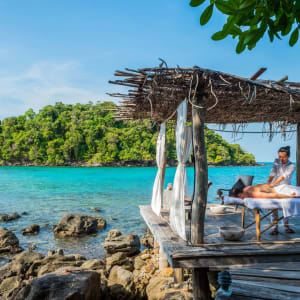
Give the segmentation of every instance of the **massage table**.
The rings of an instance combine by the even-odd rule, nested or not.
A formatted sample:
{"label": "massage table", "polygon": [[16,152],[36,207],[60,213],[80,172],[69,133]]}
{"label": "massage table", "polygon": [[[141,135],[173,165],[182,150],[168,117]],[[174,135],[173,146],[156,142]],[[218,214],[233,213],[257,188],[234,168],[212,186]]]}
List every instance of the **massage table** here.
{"label": "massage table", "polygon": [[[249,198],[239,199],[241,198],[231,197],[224,195],[223,197],[224,204],[231,205],[241,206],[241,227],[246,229],[255,224],[256,224],[256,233],[257,241],[260,242],[261,240],[261,234],[262,234],[277,224],[281,220],[290,216],[300,216],[300,198],[275,199]],[[272,223],[263,230],[261,230],[261,221],[270,215],[276,210],[279,209],[283,211],[283,216],[271,222]],[[255,221],[245,226],[245,214],[246,208],[253,210],[255,215]],[[262,211],[263,209],[270,210],[268,213],[264,214]]]}

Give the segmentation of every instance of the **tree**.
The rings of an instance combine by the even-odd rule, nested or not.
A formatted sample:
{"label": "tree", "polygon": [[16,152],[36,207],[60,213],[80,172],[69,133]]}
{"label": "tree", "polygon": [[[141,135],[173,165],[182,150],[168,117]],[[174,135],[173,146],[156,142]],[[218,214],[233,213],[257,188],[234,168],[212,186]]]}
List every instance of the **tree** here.
{"label": "tree", "polygon": [[216,41],[221,40],[229,36],[233,38],[238,38],[238,43],[236,47],[236,52],[240,53],[244,51],[246,47],[250,50],[254,48],[259,40],[261,40],[267,31],[271,43],[276,38],[280,39],[285,36],[289,35],[289,45],[294,46],[298,41],[300,25],[300,0],[286,0],[282,1],[276,0],[229,0],[225,1],[219,0],[212,0],[208,1],[202,0],[190,0],[190,6],[195,7],[202,5],[205,2],[209,2],[209,4],[202,13],[200,19],[200,24],[203,26],[209,21],[215,9],[227,16],[227,20],[222,29],[212,35],[212,39]]}

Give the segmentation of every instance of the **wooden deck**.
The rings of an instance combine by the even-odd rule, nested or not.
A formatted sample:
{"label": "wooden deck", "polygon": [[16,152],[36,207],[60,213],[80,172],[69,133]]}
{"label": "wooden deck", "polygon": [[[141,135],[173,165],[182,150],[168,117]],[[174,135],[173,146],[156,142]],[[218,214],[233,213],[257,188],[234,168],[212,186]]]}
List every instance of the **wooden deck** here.
{"label": "wooden deck", "polygon": [[[291,227],[296,230],[296,234],[288,234],[284,232],[282,224],[279,227],[280,234],[276,236],[272,236],[267,232],[263,234],[261,243],[256,243],[255,225],[247,230],[245,235],[241,241],[237,242],[228,242],[219,236],[219,226],[240,225],[241,220],[240,211],[235,212],[233,208],[228,208],[226,213],[222,215],[211,215],[207,209],[205,224],[205,244],[197,247],[191,246],[175,234],[170,227],[168,221],[168,211],[162,211],[162,217],[159,217],[153,213],[150,206],[140,206],[140,211],[147,225],[153,234],[155,239],[163,250],[170,264],[174,268],[208,268],[211,270],[218,270],[229,269],[233,276],[233,283],[232,287],[234,294],[233,299],[300,299],[300,218],[290,218]],[[246,216],[246,222],[253,222],[253,216],[249,212]],[[268,221],[263,221],[262,227],[267,226]],[[187,222],[187,228],[189,228],[189,223]],[[260,292],[258,296],[258,288]]]}

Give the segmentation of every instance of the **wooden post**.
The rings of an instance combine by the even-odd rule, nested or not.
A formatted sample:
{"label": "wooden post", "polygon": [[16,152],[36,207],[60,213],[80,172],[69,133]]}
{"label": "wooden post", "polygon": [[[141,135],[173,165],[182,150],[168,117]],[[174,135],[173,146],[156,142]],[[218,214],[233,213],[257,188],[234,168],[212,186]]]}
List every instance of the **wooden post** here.
{"label": "wooden post", "polygon": [[261,219],[260,218],[260,214],[259,209],[255,209],[254,212],[255,210],[255,216],[256,226],[256,230],[257,242],[260,242],[261,240],[261,236],[260,223]]}
{"label": "wooden post", "polygon": [[180,283],[184,281],[184,277],[183,270],[182,268],[174,268],[173,270],[173,274],[175,283]]}
{"label": "wooden post", "polygon": [[[208,179],[208,172],[206,151],[204,133],[204,114],[203,101],[204,84],[201,81],[192,107],[192,119],[193,141],[193,146],[195,162],[194,183],[194,190],[192,207],[191,228],[191,240],[192,244],[202,244],[204,241],[204,225],[206,205],[207,201]],[[196,300],[207,300],[211,298],[208,279],[208,269],[204,268],[194,268],[192,277],[193,283],[193,298]]]}
{"label": "wooden post", "polygon": [[296,159],[296,185],[299,186],[300,186],[300,123],[297,123],[297,142]]}
{"label": "wooden post", "polygon": [[192,244],[202,244],[204,241],[204,224],[206,205],[207,201],[208,179],[208,172],[206,151],[204,133],[204,108],[200,108],[202,104],[202,97],[204,96],[198,94],[195,100],[195,105],[198,105],[192,107],[193,140],[193,144],[195,160],[195,166],[194,191],[192,207],[191,230],[191,240]]}
{"label": "wooden post", "polygon": [[245,211],[246,207],[244,206],[242,206],[241,219],[241,226],[244,230],[245,226]]}
{"label": "wooden post", "polygon": [[[211,299],[211,293],[209,287],[209,283],[207,273],[208,275],[208,269],[206,268],[201,269],[197,268],[196,268],[192,270],[193,292],[193,299],[196,300],[207,300]],[[204,290],[203,287],[207,287]],[[194,284],[197,282],[199,284]]]}

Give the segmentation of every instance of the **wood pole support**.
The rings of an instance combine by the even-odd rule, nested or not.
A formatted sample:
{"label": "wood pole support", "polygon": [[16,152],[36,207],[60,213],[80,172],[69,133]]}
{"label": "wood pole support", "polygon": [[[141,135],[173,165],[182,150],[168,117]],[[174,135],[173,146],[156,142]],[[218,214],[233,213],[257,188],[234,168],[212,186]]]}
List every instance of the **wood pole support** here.
{"label": "wood pole support", "polygon": [[192,270],[193,292],[193,299],[196,300],[210,300],[211,298],[211,294],[209,286],[208,275],[208,268],[195,268],[193,269]]}
{"label": "wood pole support", "polygon": [[184,281],[184,277],[183,270],[182,268],[174,268],[173,270],[173,274],[175,283],[180,283]]}
{"label": "wood pole support", "polygon": [[241,218],[241,226],[244,230],[245,226],[245,208],[246,210],[245,206],[242,207]]}
{"label": "wood pole support", "polygon": [[195,160],[194,185],[194,190],[192,206],[191,229],[191,240],[192,244],[200,244],[204,243],[204,225],[206,205],[207,201],[208,179],[208,172],[206,150],[205,144],[204,129],[204,108],[201,108],[203,104],[202,101],[202,95],[198,93],[194,100],[193,104],[197,105],[192,107],[192,119],[193,141],[194,156]]}
{"label": "wood pole support", "polygon": [[296,158],[296,185],[299,186],[300,186],[300,123],[297,123],[297,141]]}
{"label": "wood pole support", "polygon": [[256,226],[256,230],[257,242],[260,242],[261,241],[261,237],[260,222],[261,221],[260,216],[259,209],[258,209],[253,210],[255,211],[255,216]]}

